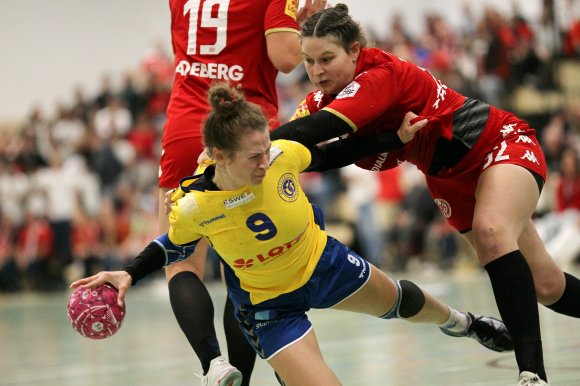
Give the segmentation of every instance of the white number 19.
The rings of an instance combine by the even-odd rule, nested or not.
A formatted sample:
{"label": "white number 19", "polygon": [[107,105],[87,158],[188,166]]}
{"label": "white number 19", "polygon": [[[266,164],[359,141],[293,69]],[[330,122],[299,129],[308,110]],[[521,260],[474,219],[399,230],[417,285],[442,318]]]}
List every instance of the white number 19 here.
{"label": "white number 19", "polygon": [[[197,53],[197,38],[198,16],[201,16],[200,28],[216,28],[216,39],[214,45],[200,45],[200,54],[205,55],[217,55],[225,48],[227,39],[227,27],[228,9],[230,0],[190,0],[185,3],[183,12],[184,16],[189,12],[189,23],[187,55],[193,55]],[[212,17],[212,8],[216,5],[218,6],[217,17]],[[199,10],[201,1],[203,1],[202,9],[200,14]]]}

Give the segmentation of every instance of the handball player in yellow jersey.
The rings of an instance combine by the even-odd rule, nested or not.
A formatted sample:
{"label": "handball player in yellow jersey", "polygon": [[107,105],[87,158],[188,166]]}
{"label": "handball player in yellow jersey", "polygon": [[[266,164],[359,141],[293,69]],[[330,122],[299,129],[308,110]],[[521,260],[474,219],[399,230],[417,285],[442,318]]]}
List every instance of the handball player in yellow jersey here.
{"label": "handball player in yellow jersey", "polygon": [[170,231],[150,243],[136,259],[122,271],[105,272],[73,282],[70,287],[93,287],[108,281],[119,289],[119,302],[123,302],[126,291],[140,279],[164,266],[187,258],[202,237],[208,240],[224,262],[226,283],[242,330],[258,354],[271,365],[286,385],[306,386],[339,385],[339,380],[322,357],[314,331],[306,313],[310,308],[329,308],[352,311],[386,319],[399,318],[415,322],[431,323],[455,336],[472,337],[487,348],[497,351],[509,351],[514,347],[502,321],[496,319],[457,311],[408,280],[394,280],[325,232],[322,212],[310,204],[298,182],[299,172],[313,170],[320,171],[349,164],[364,155],[373,154],[403,146],[427,123],[423,121],[410,125],[408,116],[403,123],[401,132],[372,137],[359,137],[308,148],[298,142],[283,140],[271,142],[266,119],[257,106],[245,101],[239,93],[228,85],[218,83],[209,90],[209,100],[213,108],[204,125],[203,134],[207,150],[215,163],[205,165],[203,173],[184,179],[174,194],[175,203],[170,214]]}

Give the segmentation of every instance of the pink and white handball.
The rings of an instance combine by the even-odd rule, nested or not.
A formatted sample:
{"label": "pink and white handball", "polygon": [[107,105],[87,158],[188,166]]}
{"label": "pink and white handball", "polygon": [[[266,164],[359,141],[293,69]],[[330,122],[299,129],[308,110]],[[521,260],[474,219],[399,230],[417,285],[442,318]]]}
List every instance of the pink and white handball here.
{"label": "pink and white handball", "polygon": [[125,307],[119,307],[117,303],[118,290],[110,284],[106,283],[93,289],[79,287],[74,291],[69,300],[68,305],[68,316],[73,329],[83,336],[92,339],[103,339],[114,335],[120,328],[125,315]]}

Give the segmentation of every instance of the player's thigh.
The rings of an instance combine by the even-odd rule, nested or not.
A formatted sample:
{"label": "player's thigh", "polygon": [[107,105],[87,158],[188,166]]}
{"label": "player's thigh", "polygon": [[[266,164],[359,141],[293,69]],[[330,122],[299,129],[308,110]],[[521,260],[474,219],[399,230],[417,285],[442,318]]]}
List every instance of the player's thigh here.
{"label": "player's thigh", "polygon": [[207,256],[207,252],[209,245],[205,238],[202,238],[198,243],[193,254],[188,259],[166,266],[165,269],[166,279],[169,281],[176,275],[181,272],[185,272],[187,271],[192,272],[198,276],[202,281],[204,277]]}
{"label": "player's thigh", "polygon": [[509,224],[517,224],[519,233],[523,230],[536,207],[539,196],[538,186],[532,174],[522,166],[510,164],[501,164],[492,167],[482,173],[478,181],[476,192],[476,204],[474,216],[474,225],[478,222],[478,218],[491,219],[496,223],[501,222]]}
{"label": "player's thigh", "polygon": [[165,212],[164,202],[166,193],[171,189],[168,188],[160,187],[158,191],[158,223],[159,233],[162,234],[167,233],[169,229],[169,216]]}
{"label": "player's thigh", "polygon": [[340,385],[340,382],[325,361],[320,350],[314,330],[312,328],[302,339],[283,349],[268,361],[269,363],[282,378],[287,386],[318,386],[322,385],[329,386]]}
{"label": "player's thigh", "polygon": [[369,263],[371,270],[370,277],[366,284],[350,296],[331,308],[369,314],[375,316],[380,316],[385,314],[392,308],[396,301],[398,296],[397,285],[392,279],[379,269]]}

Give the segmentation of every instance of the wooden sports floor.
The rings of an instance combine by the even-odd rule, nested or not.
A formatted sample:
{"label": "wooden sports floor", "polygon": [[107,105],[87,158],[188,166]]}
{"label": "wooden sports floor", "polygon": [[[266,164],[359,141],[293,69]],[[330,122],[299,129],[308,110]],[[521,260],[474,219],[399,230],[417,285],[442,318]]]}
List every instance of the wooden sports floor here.
{"label": "wooden sports floor", "polygon": [[[196,358],[173,318],[164,281],[160,279],[153,279],[132,289],[127,300],[127,314],[123,326],[115,336],[103,341],[92,341],[78,335],[69,325],[66,313],[67,292],[47,294],[0,295],[0,385],[85,386],[171,386],[200,385],[200,380],[194,375],[201,370]],[[398,320],[385,321],[361,315],[331,310],[317,310],[310,313],[324,356],[345,385],[361,386],[454,385],[515,385],[517,372],[513,355],[489,351],[471,340],[446,337],[434,326],[413,324]],[[546,367],[552,386],[580,385],[580,320],[562,316],[540,307]],[[412,279],[457,308],[497,316],[487,276],[478,269],[461,269],[450,273],[427,273],[419,271],[394,277]],[[225,348],[221,319],[225,290],[220,283],[213,282],[209,287],[216,306],[216,321],[220,340]],[[272,371],[264,361],[258,360],[252,381],[255,386],[277,385]],[[574,267],[571,272],[580,274],[580,267]]]}

